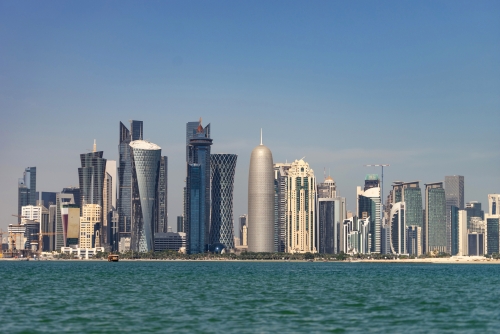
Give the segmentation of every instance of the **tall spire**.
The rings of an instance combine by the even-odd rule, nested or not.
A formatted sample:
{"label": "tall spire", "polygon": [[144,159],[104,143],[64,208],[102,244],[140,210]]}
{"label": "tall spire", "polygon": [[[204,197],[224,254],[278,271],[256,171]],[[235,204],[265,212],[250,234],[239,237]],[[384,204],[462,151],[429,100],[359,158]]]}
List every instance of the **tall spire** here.
{"label": "tall spire", "polygon": [[261,127],[260,140],[260,145],[263,145],[262,136],[262,129]]}
{"label": "tall spire", "polygon": [[97,151],[96,146],[96,139],[94,139],[93,150],[93,152],[96,152]]}

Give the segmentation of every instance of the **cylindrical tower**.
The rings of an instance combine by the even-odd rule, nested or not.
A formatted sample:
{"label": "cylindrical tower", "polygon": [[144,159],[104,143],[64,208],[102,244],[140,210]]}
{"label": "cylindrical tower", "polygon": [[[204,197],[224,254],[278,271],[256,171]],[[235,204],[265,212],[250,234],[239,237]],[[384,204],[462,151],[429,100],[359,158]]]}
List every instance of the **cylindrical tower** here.
{"label": "cylindrical tower", "polygon": [[248,250],[252,252],[274,252],[274,183],[273,160],[272,153],[267,147],[263,145],[261,140],[261,144],[254,149],[251,154],[249,171],[248,186]]}

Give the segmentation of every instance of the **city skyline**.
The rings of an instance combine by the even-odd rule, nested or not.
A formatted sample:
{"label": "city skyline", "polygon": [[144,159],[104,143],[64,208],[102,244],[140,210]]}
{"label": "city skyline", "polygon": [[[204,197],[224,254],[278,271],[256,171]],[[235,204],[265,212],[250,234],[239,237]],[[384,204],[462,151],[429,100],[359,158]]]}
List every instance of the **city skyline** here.
{"label": "city skyline", "polygon": [[[500,85],[498,14],[500,5],[494,2],[468,3],[447,2],[395,4],[391,2],[365,3],[318,3],[316,7],[290,1],[285,11],[278,3],[262,3],[259,12],[248,4],[226,3],[188,5],[180,3],[145,7],[125,3],[119,13],[98,3],[88,4],[67,3],[63,6],[8,2],[1,4],[0,16],[5,28],[0,31],[0,40],[6,48],[0,68],[0,108],[5,119],[1,124],[2,154],[0,181],[0,229],[16,223],[16,181],[27,166],[37,167],[37,192],[60,192],[64,187],[78,186],[79,155],[91,149],[94,138],[105,159],[119,162],[117,125],[120,120],[137,119],[145,123],[144,139],[157,143],[169,160],[168,214],[170,226],[174,226],[174,218],[182,213],[182,193],[185,175],[185,123],[202,117],[211,124],[214,138],[213,153],[231,153],[239,155],[234,186],[234,217],[247,213],[247,181],[250,152],[258,143],[259,129],[263,128],[266,145],[272,151],[275,164],[305,157],[321,182],[324,168],[335,179],[339,195],[346,198],[347,210],[356,211],[356,186],[362,186],[365,175],[380,172],[363,164],[387,163],[391,165],[384,172],[384,198],[393,181],[443,182],[446,175],[465,175],[465,202],[478,201],[486,206],[487,194],[499,192],[500,154],[495,136],[500,102],[497,95]],[[132,18],[143,24],[136,32],[127,27],[125,18]],[[221,12],[235,14],[221,26],[210,17],[221,18]],[[306,24],[296,26],[297,18]]]}

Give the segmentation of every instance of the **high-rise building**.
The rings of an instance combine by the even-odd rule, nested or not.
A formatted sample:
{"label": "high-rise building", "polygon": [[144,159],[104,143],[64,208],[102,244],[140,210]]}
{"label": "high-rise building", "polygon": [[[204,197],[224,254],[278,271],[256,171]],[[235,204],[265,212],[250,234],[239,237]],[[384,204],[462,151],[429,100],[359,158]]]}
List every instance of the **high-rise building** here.
{"label": "high-rise building", "polygon": [[233,200],[234,178],[237,159],[237,154],[211,154],[211,214],[210,245],[223,244],[227,250],[235,248],[234,241],[233,210]]}
{"label": "high-rise building", "polygon": [[[24,206],[31,205],[35,206],[38,199],[36,189],[36,167],[27,167],[24,172],[23,177],[18,180],[18,215],[21,216],[21,208]],[[22,222],[21,221],[21,217],[18,217],[18,223]]]}
{"label": "high-rise building", "polygon": [[465,210],[467,211],[467,219],[469,222],[472,217],[479,217],[480,219],[484,219],[484,212],[482,209],[482,205],[480,202],[476,201],[472,201],[467,203],[466,204]]}
{"label": "high-rise building", "polygon": [[252,252],[274,252],[275,248],[274,210],[275,204],[274,176],[273,169],[273,159],[271,151],[262,142],[262,133],[260,145],[254,148],[251,154],[249,167],[248,188],[248,250]]}
{"label": "high-rise building", "polygon": [[191,254],[199,253],[203,253],[208,245],[209,241],[210,221],[210,205],[211,187],[210,180],[211,176],[210,167],[210,147],[212,144],[212,140],[209,136],[210,124],[204,129],[200,120],[196,132],[189,140],[188,151],[187,179],[185,193],[185,210],[184,214],[185,224],[185,229],[187,237],[187,252]]}
{"label": "high-rise building", "polygon": [[100,205],[96,204],[85,204],[82,209],[82,215],[79,222],[80,226],[80,233],[79,248],[88,248],[101,247],[99,244],[99,240],[101,239],[99,235],[102,214]]}
{"label": "high-rise building", "polygon": [[183,216],[177,216],[177,232],[184,232],[184,221]]}
{"label": "high-rise building", "polygon": [[117,162],[114,160],[107,160],[106,163],[106,172],[110,177],[112,181],[111,190],[111,202],[109,206],[109,211],[118,209],[117,208],[117,186],[118,182],[117,173]]}
{"label": "high-rise building", "polygon": [[450,252],[452,247],[451,246],[452,243],[451,238],[451,206],[458,207],[459,210],[465,210],[464,201],[464,176],[456,175],[452,176],[445,176],[445,185],[444,183],[446,202],[446,226],[447,248],[448,252]]}
{"label": "high-rise building", "polygon": [[345,198],[341,197],[327,198],[322,197],[317,199],[317,219],[318,223],[317,225],[318,253],[335,254],[339,252],[340,239],[341,237],[340,233],[341,225],[347,217],[346,218]]}
{"label": "high-rise building", "polygon": [[95,140],[94,142],[93,151],[88,153],[80,154],[81,168],[78,168],[80,192],[80,203],[75,203],[80,205],[81,211],[84,204],[97,204],[103,207],[103,193],[104,181],[106,173],[105,171],[106,167],[106,159],[103,159],[103,151],[97,151]]}
{"label": "high-rise building", "polygon": [[80,232],[80,207],[76,204],[62,203],[60,211],[62,224],[63,238],[65,247],[75,246],[78,245]]}
{"label": "high-rise building", "polygon": [[117,172],[118,174],[118,195],[117,202],[119,237],[118,239],[124,238],[123,242],[119,240],[118,241],[121,246],[120,251],[128,250],[126,245],[130,245],[132,212],[132,161],[130,145],[131,141],[139,140],[143,139],[143,121],[132,120],[130,123],[130,130],[120,121],[119,152],[119,159]]}
{"label": "high-rise building", "polygon": [[292,163],[288,172],[287,207],[287,211],[289,214],[287,221],[287,252],[292,253],[304,253],[308,252],[317,253],[316,242],[316,180],[314,175],[314,171],[310,168],[309,164],[302,159],[296,160]]}
{"label": "high-rise building", "polygon": [[491,255],[494,253],[500,253],[500,238],[499,234],[500,214],[500,194],[488,194],[488,203],[489,207],[488,214],[485,215],[484,219],[486,227],[485,246],[485,253]]}
{"label": "high-rise building", "polygon": [[467,212],[464,210],[459,210],[458,213],[458,233],[459,245],[458,256],[467,256],[468,254],[468,243],[467,216]]}
{"label": "high-rise building", "polygon": [[435,251],[442,252],[448,252],[447,244],[446,213],[446,201],[445,192],[442,182],[426,184],[425,211],[425,218],[426,252],[431,252]]}
{"label": "high-rise building", "polygon": [[[247,233],[246,235],[247,229],[246,231],[247,223],[247,215],[245,214],[239,216],[239,236],[240,242],[239,246],[247,246]],[[244,227],[245,229],[245,235],[244,232]]]}
{"label": "high-rise building", "polygon": [[274,206],[274,237],[275,251],[280,252],[287,252],[287,222],[288,216],[287,212],[288,206],[288,194],[287,190],[288,180],[288,173],[291,167],[291,163],[276,163],[273,165],[274,175],[275,205]]}
{"label": "high-rise building", "polygon": [[[72,194],[74,203],[75,204],[79,205],[81,196],[80,195],[80,189],[77,187],[76,187],[70,186],[72,187],[67,187],[62,189],[61,193],[64,194]],[[57,200],[56,201],[57,203]]]}
{"label": "high-rise building", "polygon": [[56,192],[43,192],[42,190],[41,195],[42,205],[49,209],[50,205],[55,205],[56,201]]}
{"label": "high-rise building", "polygon": [[390,216],[391,225],[391,252],[398,255],[407,254],[407,226],[405,222],[406,217],[405,202],[400,201],[392,205]]}
{"label": "high-rise building", "polygon": [[158,186],[161,152],[161,148],[156,144],[143,140],[135,140],[130,143],[132,163],[132,204],[131,227],[131,249],[135,251],[144,252],[152,251],[154,248],[154,235],[156,219],[156,213],[155,209],[157,204]]}
{"label": "high-rise building", "polygon": [[408,226],[406,236],[407,234],[407,240],[406,245],[408,254],[416,256],[418,256],[422,255],[422,227],[418,226]]}
{"label": "high-rise building", "polygon": [[373,253],[381,253],[381,191],[379,178],[377,174],[368,174],[365,179],[365,185],[363,190],[358,185],[357,190],[357,210],[359,219],[363,219],[370,218],[370,251]]}
{"label": "high-rise building", "polygon": [[[66,239],[67,235],[66,232],[67,230],[65,226],[66,221],[63,222],[64,214],[67,214],[65,209],[63,210],[65,205],[71,204],[75,205],[74,196],[73,194],[65,193],[59,193],[56,195],[55,216],[55,231],[54,250],[59,251],[61,250],[61,247],[66,247]],[[50,210],[49,215],[50,217]]]}
{"label": "high-rise building", "polygon": [[158,182],[158,191],[157,220],[155,229],[155,233],[166,233],[168,226],[168,213],[167,209],[168,197],[168,157],[163,155],[160,159],[160,164]]}
{"label": "high-rise building", "polygon": [[455,206],[451,206],[450,211],[451,209],[451,250],[450,254],[453,256],[458,255],[460,246],[460,239],[459,232],[460,234],[459,217],[459,212],[464,210],[460,210]]}
{"label": "high-rise building", "polygon": [[317,186],[317,197],[320,198],[333,198],[337,197],[336,192],[336,185],[334,180],[331,176],[327,176],[329,177],[326,177],[323,183],[319,183]]}

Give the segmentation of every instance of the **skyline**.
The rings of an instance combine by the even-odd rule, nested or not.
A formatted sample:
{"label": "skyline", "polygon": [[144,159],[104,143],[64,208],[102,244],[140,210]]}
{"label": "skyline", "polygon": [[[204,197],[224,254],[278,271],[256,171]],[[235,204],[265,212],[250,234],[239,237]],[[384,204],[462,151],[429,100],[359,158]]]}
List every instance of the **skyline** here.
{"label": "skyline", "polygon": [[[0,229],[16,223],[17,203],[17,181],[26,167],[37,166],[37,191],[61,191],[63,187],[78,186],[79,155],[91,151],[94,138],[105,159],[118,161],[119,122],[134,119],[144,121],[144,138],[159,145],[169,159],[168,192],[169,226],[175,227],[176,216],[182,214],[182,190],[185,174],[185,123],[203,117],[203,124],[212,124],[213,152],[238,154],[234,194],[234,218],[247,213],[247,178],[251,150],[259,143],[259,130],[263,128],[265,145],[272,151],[275,163],[304,158],[315,172],[318,182],[322,181],[323,167],[335,180],[340,196],[346,197],[347,210],[355,211],[356,186],[362,186],[366,174],[380,174],[380,168],[362,167],[366,164],[388,163],[392,165],[384,170],[384,198],[393,181],[443,182],[446,175],[465,175],[465,202],[476,200],[486,205],[487,194],[500,191],[500,155],[496,135],[500,105],[500,40],[499,3],[431,2],[411,3],[358,1],[353,3],[318,2],[312,7],[296,1],[251,4],[224,2],[210,4],[174,2],[148,6],[128,1],[115,7],[100,3],[4,2],[0,4],[0,41],[5,47],[0,64],[0,109],[4,118],[1,128],[0,221]],[[128,27],[129,20],[138,24]]]}

